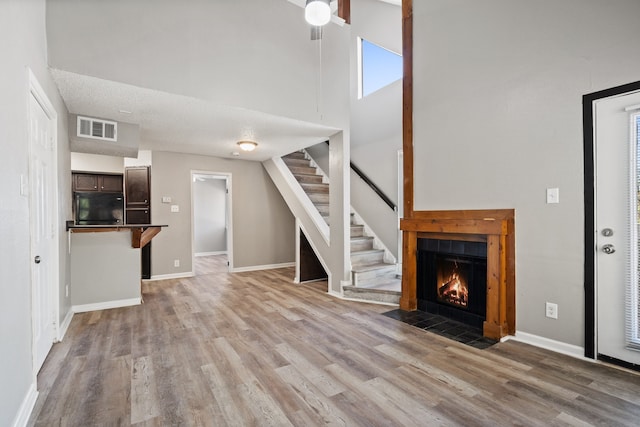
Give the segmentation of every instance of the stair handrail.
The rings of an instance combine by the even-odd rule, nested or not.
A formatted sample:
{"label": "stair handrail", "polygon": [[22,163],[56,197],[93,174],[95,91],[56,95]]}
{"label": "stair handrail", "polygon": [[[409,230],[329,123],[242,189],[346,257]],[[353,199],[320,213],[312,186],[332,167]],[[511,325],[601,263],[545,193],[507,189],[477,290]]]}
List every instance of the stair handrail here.
{"label": "stair handrail", "polygon": [[[397,212],[397,207],[393,201],[368,177],[365,173],[352,162],[350,160],[350,167],[374,192],[395,212]],[[329,141],[325,141],[326,144],[329,145]]]}

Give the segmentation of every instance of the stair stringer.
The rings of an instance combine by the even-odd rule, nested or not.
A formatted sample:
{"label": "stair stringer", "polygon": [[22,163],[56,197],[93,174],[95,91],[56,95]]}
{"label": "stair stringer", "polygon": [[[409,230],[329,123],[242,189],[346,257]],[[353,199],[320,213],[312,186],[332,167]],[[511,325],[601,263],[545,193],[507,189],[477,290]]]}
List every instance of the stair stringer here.
{"label": "stair stringer", "polygon": [[343,275],[341,271],[345,266],[336,266],[332,263],[330,234],[329,227],[282,159],[277,157],[262,162],[264,167],[281,194],[296,219],[298,227],[302,229],[306,235],[328,275],[328,293],[342,297],[342,284],[340,279]]}

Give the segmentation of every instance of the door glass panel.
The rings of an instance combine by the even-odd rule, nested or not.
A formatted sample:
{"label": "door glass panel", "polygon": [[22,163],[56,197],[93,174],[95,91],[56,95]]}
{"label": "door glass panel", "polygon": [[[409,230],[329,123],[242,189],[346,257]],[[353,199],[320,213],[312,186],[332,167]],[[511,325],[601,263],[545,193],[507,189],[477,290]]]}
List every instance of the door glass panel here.
{"label": "door glass panel", "polygon": [[628,339],[627,347],[640,350],[640,276],[638,273],[638,267],[640,264],[640,242],[638,238],[640,234],[640,113],[631,116],[631,139],[633,148],[632,157],[633,180],[631,200],[632,216],[635,222],[634,233],[631,240],[631,267],[630,271],[632,276],[628,282],[626,313],[626,335]]}

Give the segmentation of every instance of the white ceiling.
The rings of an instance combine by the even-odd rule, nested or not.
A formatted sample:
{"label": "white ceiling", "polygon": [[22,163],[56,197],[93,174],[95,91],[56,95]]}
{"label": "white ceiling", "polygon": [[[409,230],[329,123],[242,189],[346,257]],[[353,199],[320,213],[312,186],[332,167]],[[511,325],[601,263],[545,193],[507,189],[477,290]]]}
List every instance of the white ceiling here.
{"label": "white ceiling", "polygon": [[[332,127],[222,104],[205,99],[175,94],[85,75],[83,67],[79,66],[80,73],[51,68],[51,72],[70,113],[136,124],[140,127],[140,149],[146,150],[180,152],[230,158],[236,158],[233,153],[239,153],[241,159],[260,161],[285,154],[326,140],[339,130]],[[252,152],[242,152],[236,142],[243,139],[255,140],[259,147]],[[119,68],[124,65],[113,61],[108,67],[116,71],[104,75],[117,76]],[[299,12],[282,9],[282,13],[291,13],[297,20]],[[380,0],[394,4],[401,4],[400,0]],[[103,48],[110,45],[104,42],[98,44]],[[98,8],[97,2],[86,7]],[[176,75],[175,80],[181,80],[182,76]]]}
{"label": "white ceiling", "polygon": [[[177,152],[234,158],[233,152],[239,152],[242,159],[260,161],[276,156],[280,156],[325,140],[338,130],[332,128],[239,108],[216,105],[208,101],[134,86],[55,69],[51,72],[70,113],[136,124],[140,126],[140,149]],[[252,152],[244,152],[238,149],[237,140],[248,139],[258,142],[258,148]]]}

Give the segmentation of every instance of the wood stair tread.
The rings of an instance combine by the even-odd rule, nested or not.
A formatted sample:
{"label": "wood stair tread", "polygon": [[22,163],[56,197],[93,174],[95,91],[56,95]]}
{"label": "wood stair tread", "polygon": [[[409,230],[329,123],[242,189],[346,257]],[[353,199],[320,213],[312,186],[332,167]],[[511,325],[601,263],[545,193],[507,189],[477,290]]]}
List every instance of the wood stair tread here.
{"label": "wood stair tread", "polygon": [[352,269],[353,272],[359,273],[371,271],[381,269],[391,268],[391,267],[395,268],[395,264],[383,263],[374,263],[372,264],[368,264],[353,266]]}

